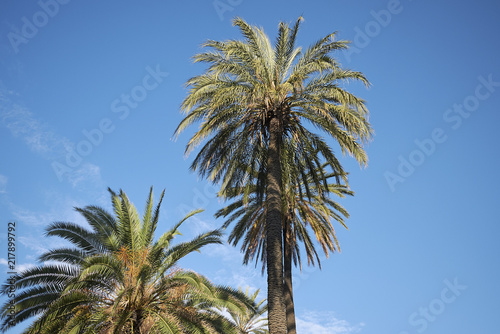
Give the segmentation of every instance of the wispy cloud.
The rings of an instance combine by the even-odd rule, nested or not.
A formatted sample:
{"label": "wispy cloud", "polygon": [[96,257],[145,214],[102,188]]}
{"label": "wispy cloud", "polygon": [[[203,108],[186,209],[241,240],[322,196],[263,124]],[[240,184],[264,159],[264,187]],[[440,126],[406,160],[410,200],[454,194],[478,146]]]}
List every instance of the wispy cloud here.
{"label": "wispy cloud", "polygon": [[242,263],[243,259],[243,254],[239,251],[240,247],[234,247],[227,243],[217,245],[213,245],[206,247],[206,254],[211,257],[214,257],[226,262],[235,262]]}
{"label": "wispy cloud", "polygon": [[240,287],[246,289],[248,286],[251,292],[259,289],[262,291],[262,287],[266,287],[266,281],[264,277],[260,274],[260,270],[254,268],[241,265],[241,262],[229,269],[222,269],[217,272],[214,280],[233,287]]}
{"label": "wispy cloud", "polygon": [[37,228],[46,226],[56,221],[68,221],[82,223],[83,221],[82,217],[74,210],[74,207],[84,206],[71,198],[49,192],[44,195],[47,202],[53,201],[52,204],[43,211],[37,211],[24,208],[9,201],[4,201],[8,208],[13,218],[13,220],[20,224]]}
{"label": "wispy cloud", "polygon": [[74,188],[79,187],[90,184],[95,185],[96,183],[100,183],[101,177],[100,171],[100,167],[96,165],[89,163],[84,163],[81,167],[68,174],[68,180]]}
{"label": "wispy cloud", "polygon": [[[18,273],[35,266],[35,264],[31,263],[17,264],[16,262],[15,271],[18,272]],[[3,265],[7,267],[9,265],[7,260],[4,258],[0,258],[0,265]]]}
{"label": "wispy cloud", "polygon": [[234,247],[227,243],[223,243],[225,244],[206,247],[203,253],[212,258],[217,258],[225,264],[223,269],[220,270],[215,273],[214,278],[219,284],[226,284],[236,288],[240,287],[243,289],[249,288],[250,292],[253,292],[260,289],[259,298],[266,298],[267,286],[266,276],[262,274],[261,267],[262,265],[260,261],[255,267],[255,262],[253,261],[247,265],[243,265],[243,255],[240,251],[240,246]]}
{"label": "wispy cloud", "polygon": [[190,217],[183,225],[181,229],[185,231],[189,231],[189,235],[194,236],[204,233],[208,232],[208,231],[217,229],[219,227],[212,221],[208,221],[202,218],[203,213],[199,213]]}
{"label": "wispy cloud", "polygon": [[26,145],[34,152],[46,159],[52,159],[71,148],[73,144],[67,139],[54,133],[48,129],[48,125],[36,119],[33,113],[26,108],[12,101],[9,97],[14,95],[14,92],[4,92],[0,96],[1,107],[0,112],[0,118],[4,126],[10,131],[13,136],[22,138]]}
{"label": "wispy cloud", "polygon": [[[10,132],[12,136],[21,138],[30,150],[44,159],[52,161],[63,161],[68,153],[74,150],[75,144],[67,138],[56,133],[50,129],[50,126],[37,118],[34,113],[20,103],[13,101],[18,98],[15,92],[6,88],[0,80],[0,124],[7,128]],[[74,187],[81,186],[88,182],[96,183],[101,181],[100,170],[98,166],[89,163],[85,163],[77,168],[72,169],[66,173],[67,181]]]}
{"label": "wispy cloud", "polygon": [[[37,258],[42,254],[48,251],[49,249],[47,244],[48,244],[46,237],[42,239],[42,238],[30,236],[21,236],[23,237],[18,237],[18,240],[22,245],[33,253],[29,253],[31,259],[33,258]],[[53,247],[52,243],[51,242],[51,247]]]}
{"label": "wispy cloud", "polygon": [[[88,224],[85,219],[81,214],[74,210],[75,207],[83,207],[89,203],[83,204],[70,196],[66,196],[54,190],[46,190],[43,194],[44,202],[48,204],[43,211],[37,211],[24,208],[13,203],[7,198],[3,198],[3,203],[8,209],[12,217],[12,221],[16,221],[16,228],[17,234],[16,241],[18,244],[18,249],[22,249],[23,258],[27,262],[31,262],[38,263],[39,256],[51,249],[67,247],[71,244],[67,241],[57,237],[45,237],[45,227],[55,222],[71,222],[87,228]],[[100,193],[94,193],[96,198],[100,198]],[[15,266],[19,272],[19,266]]]}
{"label": "wispy cloud", "polygon": [[345,334],[360,333],[365,323],[360,323],[356,325],[351,325],[348,321],[337,318],[336,314],[333,312],[319,312],[309,311],[297,318],[296,317],[297,331],[304,334]]}

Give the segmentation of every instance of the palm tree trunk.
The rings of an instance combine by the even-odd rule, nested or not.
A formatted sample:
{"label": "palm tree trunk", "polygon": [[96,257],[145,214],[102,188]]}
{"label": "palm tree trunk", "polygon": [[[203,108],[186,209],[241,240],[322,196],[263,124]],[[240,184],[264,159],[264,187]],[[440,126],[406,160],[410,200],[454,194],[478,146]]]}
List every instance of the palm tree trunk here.
{"label": "palm tree trunk", "polygon": [[284,297],[285,301],[286,311],[287,333],[290,334],[296,334],[296,328],[294,306],[293,298],[292,275],[292,252],[291,227],[289,223],[288,219],[284,218],[286,219],[284,229],[283,227],[284,245]]}
{"label": "palm tree trunk", "polygon": [[268,159],[268,167],[266,195],[267,199],[267,215],[266,219],[267,235],[267,247],[266,251],[267,261],[268,303],[268,321],[270,334],[287,334],[286,321],[286,314],[283,299],[283,263],[282,240],[281,205],[281,168],[279,150],[279,118],[273,117],[270,121],[270,135]]}

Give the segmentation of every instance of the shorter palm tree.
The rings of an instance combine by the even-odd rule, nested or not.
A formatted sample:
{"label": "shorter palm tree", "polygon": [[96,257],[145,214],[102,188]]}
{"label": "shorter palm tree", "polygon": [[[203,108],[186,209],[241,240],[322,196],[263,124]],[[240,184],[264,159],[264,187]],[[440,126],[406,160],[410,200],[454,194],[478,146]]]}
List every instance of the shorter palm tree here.
{"label": "shorter palm tree", "polygon": [[[306,183],[299,179],[294,179],[284,172],[282,199],[282,234],[283,240],[291,246],[294,265],[301,267],[300,243],[304,245],[308,264],[321,266],[319,255],[316,250],[314,241],[310,234],[308,228],[312,230],[325,255],[340,249],[331,218],[347,228],[344,218],[350,217],[348,213],[340,204],[333,200],[331,196],[337,196],[341,198],[355,194],[341,181],[346,179],[346,173],[326,172],[327,165],[323,165],[322,170],[317,172],[323,174],[327,181],[334,177],[336,182],[328,182],[317,186],[312,180],[314,176],[310,173],[304,176]],[[241,241],[241,250],[244,254],[244,265],[253,260],[262,262],[263,273],[266,265],[266,227],[265,220],[267,207],[263,191],[263,185],[255,178],[245,186],[247,191],[243,192],[240,188],[228,188],[222,196],[226,199],[235,201],[216,212],[215,218],[228,217],[222,227],[227,229],[233,222],[235,224],[227,239],[234,247]]]}
{"label": "shorter palm tree", "polygon": [[[172,239],[179,234],[178,229],[185,220],[200,211],[194,211],[158,238],[154,238],[158,223],[160,205],[163,198],[164,191],[157,206],[153,209],[153,189],[151,189],[142,219],[123,191],[117,194],[110,190],[115,216],[96,206],[75,209],[84,216],[91,229],[87,229],[72,223],[56,222],[47,227],[47,235],[65,238],[74,247],[51,250],[42,255],[40,260],[57,263],[33,268],[16,275],[16,287],[19,292],[14,299],[17,323],[37,315],[37,319],[24,333],[154,333],[238,333],[236,326],[216,311],[216,307],[225,308],[234,312],[243,312],[254,309],[253,302],[247,299],[244,294],[228,287],[214,285],[206,278],[194,272],[179,268],[177,264],[185,256],[207,245],[220,244],[221,231],[215,230],[202,234],[190,241],[171,245]],[[8,303],[1,308],[1,330],[5,331],[11,327],[8,317]],[[8,289],[4,285],[3,293]]]}
{"label": "shorter palm tree", "polygon": [[268,334],[269,332],[267,328],[268,326],[267,317],[263,314],[267,313],[267,308],[266,299],[262,299],[261,301],[257,303],[256,299],[260,291],[258,288],[253,294],[249,294],[249,289],[247,288],[245,292],[245,296],[254,303],[256,308],[253,310],[239,310],[235,309],[231,310],[221,310],[227,312],[231,321],[235,324],[238,329],[238,333],[243,334]]}
{"label": "shorter palm tree", "polygon": [[[304,178],[306,182],[294,177],[294,169],[293,164],[288,164],[289,168],[283,173],[282,212],[282,235],[284,247],[283,257],[284,275],[283,293],[285,302],[287,321],[287,333],[296,333],[292,280],[292,263],[301,268],[300,243],[304,246],[308,264],[315,265],[316,261],[321,269],[321,263],[313,238],[308,230],[310,228],[326,256],[340,248],[331,219],[335,220],[347,229],[344,221],[349,215],[345,209],[331,198],[331,194],[340,197],[354,194],[346,185],[340,182],[348,180],[344,171],[327,173],[326,169],[327,165],[322,165],[322,170],[315,173],[324,175],[327,180],[335,178],[336,182],[321,183],[317,186],[315,180],[315,174],[307,173]],[[263,273],[267,262],[266,252],[267,234],[265,222],[267,208],[263,192],[263,187],[256,176],[251,184],[246,187],[251,190],[247,194],[236,188],[227,189],[224,196],[235,201],[216,213],[216,217],[229,217],[222,227],[227,228],[230,224],[236,221],[235,225],[228,238],[229,242],[235,246],[242,240],[241,250],[244,254],[244,265],[254,259],[262,262]]]}

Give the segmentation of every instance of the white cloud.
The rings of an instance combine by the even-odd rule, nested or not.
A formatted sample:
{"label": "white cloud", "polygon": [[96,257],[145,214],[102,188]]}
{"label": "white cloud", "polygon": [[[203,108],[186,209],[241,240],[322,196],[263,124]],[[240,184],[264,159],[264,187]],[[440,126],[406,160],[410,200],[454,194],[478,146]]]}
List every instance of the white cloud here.
{"label": "white cloud", "polygon": [[59,221],[63,221],[72,222],[84,226],[88,226],[85,220],[79,213],[74,210],[74,207],[84,207],[70,197],[66,197],[55,191],[46,190],[44,194],[44,200],[50,207],[45,211],[34,211],[19,206],[6,199],[5,202],[12,216],[12,220],[16,222],[18,237],[15,239],[28,250],[26,257],[27,261],[37,261],[40,255],[50,249],[67,246],[68,242],[60,238],[44,236],[44,228],[52,223]]}
{"label": "white cloud", "polygon": [[20,264],[16,265],[16,271],[19,273],[24,271],[28,269],[36,266],[36,265],[32,263],[29,263],[25,264]]}
{"label": "white cloud", "polygon": [[53,222],[55,217],[54,218],[54,213],[50,212],[36,212],[18,207],[14,207],[12,211],[12,215],[15,216],[13,220],[19,223],[21,222],[30,226],[45,226]]}
{"label": "white cloud", "polygon": [[365,323],[361,323],[356,325],[351,325],[348,321],[337,318],[335,312],[314,312],[310,311],[296,318],[297,332],[304,334],[347,334],[360,333]]}
{"label": "white cloud", "polygon": [[232,262],[225,261],[225,268],[217,271],[213,277],[214,281],[219,284],[227,285],[236,288],[241,287],[244,291],[248,287],[250,292],[253,292],[260,288],[259,299],[266,298],[267,285],[265,276],[261,275],[260,268],[256,268],[252,265],[248,266],[244,266],[241,261],[230,261]]}
{"label": "white cloud", "polygon": [[[187,219],[183,224],[180,229],[185,231],[189,231],[191,236],[196,236],[218,228],[218,227],[214,222],[210,222],[206,220],[202,219],[203,212],[194,215]],[[181,219],[182,219],[186,216],[184,214]]]}
{"label": "white cloud", "polygon": [[100,168],[94,164],[88,163],[84,163],[81,168],[77,169],[72,172],[67,174],[68,181],[72,184],[73,187],[77,187],[77,186],[90,184],[95,185],[95,182],[99,184],[101,179]]}
{"label": "white cloud", "polygon": [[[47,211],[35,211],[23,208],[11,202],[8,203],[9,208],[14,221],[20,224],[37,228],[46,226],[56,221],[68,221],[78,223],[84,223],[82,216],[75,211],[73,207],[78,207],[82,206],[75,201],[69,198],[62,198],[62,196],[54,196],[46,195],[48,203],[52,199],[53,203]],[[28,229],[23,232],[30,232]]]}
{"label": "white cloud", "polygon": [[49,250],[48,249],[45,244],[47,243],[47,242],[46,238],[40,238],[28,236],[17,237],[18,240],[23,246],[32,251],[37,255],[37,257]]}
{"label": "white cloud", "polygon": [[[16,262],[15,268],[15,272],[19,273],[25,270],[35,266],[36,265],[31,263],[21,264],[17,264]],[[0,265],[4,265],[7,266],[9,265],[7,260],[3,258],[0,258]]]}
{"label": "white cloud", "polygon": [[[29,149],[43,158],[55,162],[64,162],[68,153],[74,150],[75,144],[69,139],[50,130],[49,126],[36,118],[32,112],[18,103],[12,101],[16,96],[15,92],[6,89],[0,80],[0,123],[8,129],[14,137],[19,137],[23,139]],[[96,183],[101,181],[100,170],[98,166],[88,163],[84,163],[75,169],[68,168],[70,171],[65,170],[63,174],[67,181],[71,183],[73,187],[82,186],[88,183]],[[55,171],[55,176],[62,177],[57,175]]]}
{"label": "white cloud", "polygon": [[[226,242],[219,245],[211,245],[205,248],[205,252],[208,256],[217,258],[223,261],[227,262],[231,262],[236,261],[241,264],[243,260],[243,254],[239,251],[240,247],[234,247]],[[225,240],[225,237],[222,238]]]}
{"label": "white cloud", "polygon": [[[82,225],[86,225],[86,222],[82,215],[75,211],[74,207],[84,207],[90,203],[83,203],[70,196],[67,196],[55,190],[47,189],[43,193],[44,211],[36,211],[27,209],[9,201],[7,203],[9,209],[14,220],[20,224],[36,227],[45,227],[56,221],[64,221],[76,223]],[[100,193],[92,195],[100,195]]]}
{"label": "white cloud", "polygon": [[[10,199],[8,195],[2,197],[2,204],[6,207],[10,214],[11,220],[16,222],[16,235],[17,249],[22,249],[22,253],[25,253],[23,260],[27,262],[26,264],[19,264],[20,258],[16,259],[16,269],[18,272],[27,268],[38,262],[39,256],[51,249],[59,248],[68,246],[69,242],[61,238],[53,237],[45,237],[45,227],[57,221],[63,221],[75,223],[85,227],[89,226],[81,214],[74,210],[75,207],[84,207],[84,205],[76,200],[71,196],[64,195],[57,191],[52,189],[45,189],[43,193],[43,211],[31,210],[13,203]],[[0,264],[7,264],[6,260],[0,260]],[[95,198],[99,198],[100,193],[96,194]],[[6,234],[2,235],[5,241]]]}
{"label": "white cloud", "polygon": [[22,137],[29,148],[36,153],[47,159],[53,159],[58,155],[72,147],[72,143],[67,138],[60,136],[49,130],[47,125],[42,123],[34,117],[33,113],[18,104],[14,103],[7,97],[9,93],[4,93],[0,98],[2,105],[0,112],[0,117],[3,124],[10,131],[13,136]]}

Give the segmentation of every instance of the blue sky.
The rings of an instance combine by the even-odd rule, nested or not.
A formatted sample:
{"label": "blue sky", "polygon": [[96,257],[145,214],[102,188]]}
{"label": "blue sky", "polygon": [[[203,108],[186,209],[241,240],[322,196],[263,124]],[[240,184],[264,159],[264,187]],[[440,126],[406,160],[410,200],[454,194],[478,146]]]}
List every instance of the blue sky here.
{"label": "blue sky", "polygon": [[[322,261],[323,269],[307,268],[295,274],[295,301],[299,334],[330,334],[497,333],[500,291],[498,202],[500,185],[499,164],[500,50],[498,41],[500,5],[493,1],[368,0],[362,1],[266,1],[232,0],[198,1],[72,1],[66,0],[6,1],[0,3],[0,215],[1,225],[0,278],[4,282],[7,270],[6,237],[8,221],[16,221],[18,270],[34,264],[42,251],[59,246],[61,241],[42,237],[45,225],[55,221],[84,222],[72,209],[91,204],[111,208],[107,188],[123,189],[140,210],[152,185],[157,196],[166,188],[160,228],[165,230],[193,208],[206,209],[181,228],[185,239],[223,223],[212,216],[223,204],[214,195],[218,189],[187,170],[194,156],[184,157],[183,152],[194,126],[175,141],[171,137],[182,117],[178,107],[186,94],[185,81],[205,69],[190,60],[206,39],[223,40],[241,37],[230,21],[235,15],[261,27],[274,38],[280,19],[291,22],[301,15],[305,18],[297,41],[304,47],[335,30],[340,38],[353,41],[351,51],[336,55],[344,66],[364,72],[373,85],[368,89],[354,83],[346,88],[366,99],[376,136],[366,148],[371,162],[362,170],[351,157],[340,157],[349,174],[355,197],[339,201],[350,211],[349,232],[336,227],[342,251]],[[266,291],[265,279],[253,265],[242,267],[239,249],[227,245],[207,248],[180,264],[200,272],[216,282]],[[8,333],[19,333],[21,326]]]}

